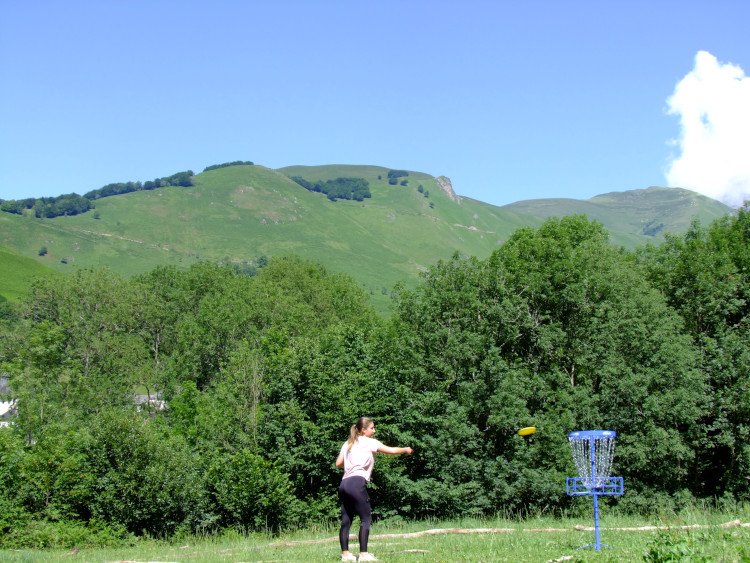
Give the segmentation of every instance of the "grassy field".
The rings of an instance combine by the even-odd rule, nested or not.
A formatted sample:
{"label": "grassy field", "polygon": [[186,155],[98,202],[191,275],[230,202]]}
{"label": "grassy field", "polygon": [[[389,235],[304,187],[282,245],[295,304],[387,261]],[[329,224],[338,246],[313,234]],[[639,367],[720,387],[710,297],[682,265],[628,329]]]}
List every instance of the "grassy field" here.
{"label": "grassy field", "polygon": [[56,275],[55,271],[43,265],[31,258],[23,256],[1,245],[0,246],[0,296],[9,300],[17,300],[27,293],[32,281],[36,277],[42,277]]}
{"label": "grassy field", "polygon": [[[750,562],[750,511],[736,513],[692,511],[649,519],[619,516],[602,516],[600,525],[602,549],[598,552],[592,548],[579,549],[594,542],[593,519],[532,518],[523,520],[503,519],[465,520],[433,522],[376,522],[372,529],[369,550],[382,561],[403,562],[465,562],[525,561],[534,562],[572,561],[618,562],[623,561],[687,561]],[[200,539],[192,538],[173,543],[146,541],[137,546],[107,549],[49,550],[0,551],[0,560],[16,562],[39,561],[85,562],[178,562],[299,562],[338,561],[340,557],[336,524],[278,536],[226,534],[217,538]],[[354,540],[350,546],[353,553],[359,553]]]}

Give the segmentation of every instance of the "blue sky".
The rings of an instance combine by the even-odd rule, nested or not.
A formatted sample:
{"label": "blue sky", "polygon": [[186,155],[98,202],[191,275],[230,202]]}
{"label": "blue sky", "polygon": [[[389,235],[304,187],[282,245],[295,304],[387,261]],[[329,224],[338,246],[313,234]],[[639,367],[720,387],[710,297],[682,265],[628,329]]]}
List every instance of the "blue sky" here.
{"label": "blue sky", "polygon": [[300,1],[154,0],[90,1],[0,0],[0,199],[14,199],[86,192],[112,182],[143,181],[228,161],[247,160],[273,168],[291,165],[368,164],[449,176],[457,193],[496,205],[543,197],[589,198],[601,193],[670,185],[686,187],[737,204],[750,190],[750,78],[749,2],[745,0],[583,1]]}

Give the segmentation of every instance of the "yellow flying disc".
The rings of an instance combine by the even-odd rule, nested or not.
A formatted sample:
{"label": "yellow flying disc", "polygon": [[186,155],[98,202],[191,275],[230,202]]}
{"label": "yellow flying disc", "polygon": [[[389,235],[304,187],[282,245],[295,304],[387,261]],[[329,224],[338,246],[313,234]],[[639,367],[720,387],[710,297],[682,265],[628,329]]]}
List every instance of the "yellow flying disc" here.
{"label": "yellow flying disc", "polygon": [[527,427],[523,428],[518,431],[518,435],[523,436],[527,436],[532,434],[536,431],[536,427],[531,426],[533,427]]}

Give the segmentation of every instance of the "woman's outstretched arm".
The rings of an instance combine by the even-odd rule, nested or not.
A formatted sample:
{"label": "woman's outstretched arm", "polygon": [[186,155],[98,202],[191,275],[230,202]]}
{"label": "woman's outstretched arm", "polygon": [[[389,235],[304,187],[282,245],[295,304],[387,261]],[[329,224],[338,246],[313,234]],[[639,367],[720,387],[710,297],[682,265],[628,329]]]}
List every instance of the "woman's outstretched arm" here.
{"label": "woman's outstretched arm", "polygon": [[413,451],[412,447],[391,447],[383,445],[378,448],[377,452],[384,453],[394,455],[405,454],[410,456]]}

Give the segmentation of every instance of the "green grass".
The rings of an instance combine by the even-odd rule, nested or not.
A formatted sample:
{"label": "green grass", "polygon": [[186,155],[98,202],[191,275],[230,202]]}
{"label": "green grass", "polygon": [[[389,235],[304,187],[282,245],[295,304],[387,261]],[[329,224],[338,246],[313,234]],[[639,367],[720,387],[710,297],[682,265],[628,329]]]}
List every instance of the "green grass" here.
{"label": "green grass", "polygon": [[[679,515],[649,519],[625,516],[602,516],[601,521],[601,543],[608,546],[597,552],[592,548],[578,549],[594,541],[594,532],[587,528],[594,525],[589,518],[565,519],[546,517],[523,519],[467,519],[437,522],[376,522],[372,528],[369,550],[382,561],[408,562],[485,561],[596,561],[600,562],[641,561],[750,561],[750,527],[738,525],[727,527],[720,526],[734,520],[749,521],[748,515],[711,512],[688,511]],[[140,541],[137,546],[97,549],[82,547],[72,555],[70,550],[40,550],[0,551],[0,560],[16,562],[27,561],[161,561],[232,562],[245,561],[337,561],[340,557],[336,524],[332,523],[311,529],[274,536],[263,534],[240,535],[232,533],[210,538],[187,538],[171,543],[148,540]],[[353,553],[358,553],[357,541],[352,541],[350,547]],[[468,530],[473,533],[457,533],[456,529]],[[352,531],[356,534],[357,521]]]}
{"label": "green grass", "polygon": [[55,275],[54,271],[33,259],[22,255],[4,246],[0,246],[0,296],[12,301],[17,300],[28,292],[34,278]]}

